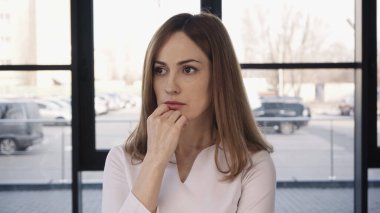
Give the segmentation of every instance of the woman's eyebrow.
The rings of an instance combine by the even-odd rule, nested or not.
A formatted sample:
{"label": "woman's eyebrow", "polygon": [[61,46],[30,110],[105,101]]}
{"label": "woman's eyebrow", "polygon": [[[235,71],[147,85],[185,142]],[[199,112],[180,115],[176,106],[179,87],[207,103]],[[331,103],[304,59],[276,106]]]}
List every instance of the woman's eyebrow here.
{"label": "woman's eyebrow", "polygon": [[154,64],[156,64],[156,63],[161,65],[165,65],[166,67],[166,63],[161,61],[154,61]]}
{"label": "woman's eyebrow", "polygon": [[177,63],[177,65],[181,65],[191,62],[196,62],[201,64],[201,62],[194,59],[186,59],[188,60],[184,60]]}
{"label": "woman's eyebrow", "polygon": [[[197,60],[193,59],[186,59],[188,60],[183,60],[178,62],[177,65],[181,65],[191,62],[196,62],[200,64],[201,64],[201,62]],[[155,65],[156,63],[158,64],[167,66],[165,65],[168,65],[164,62],[158,60],[154,61]]]}

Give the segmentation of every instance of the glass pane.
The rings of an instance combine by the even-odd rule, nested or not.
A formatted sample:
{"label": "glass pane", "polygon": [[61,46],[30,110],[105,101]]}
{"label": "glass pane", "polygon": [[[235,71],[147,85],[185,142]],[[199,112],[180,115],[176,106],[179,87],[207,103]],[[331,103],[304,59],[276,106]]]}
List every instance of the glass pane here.
{"label": "glass pane", "polygon": [[350,62],[354,60],[354,0],[323,0],[319,1],[309,0],[288,0],[284,1],[268,0],[249,0],[239,1],[239,4],[232,0],[222,0],[223,20],[229,32],[237,53],[238,58],[241,63],[271,63],[312,62]]}
{"label": "glass pane", "polygon": [[41,189],[35,189],[40,186],[17,186],[19,190],[0,190],[0,197],[2,198],[0,202],[2,205],[2,212],[7,213],[43,212],[51,212],[68,213],[72,212],[71,201],[71,192],[70,185],[66,185],[63,187],[55,188],[54,184],[51,184],[50,188],[48,187],[41,187]]}
{"label": "glass pane", "polygon": [[0,182],[1,212],[30,212],[26,207],[30,207],[37,212],[60,212],[71,212],[71,127],[70,123],[71,117],[71,105],[70,101],[71,91],[71,71],[0,71]]}
{"label": "glass pane", "polygon": [[69,0],[54,1],[44,0],[20,0],[16,1],[10,0],[0,0],[0,65],[17,64],[71,64],[70,17],[70,7]]}
{"label": "glass pane", "polygon": [[376,183],[378,183],[380,179],[380,169],[378,168],[370,168],[372,169],[368,169],[368,178],[369,182],[368,193],[368,212],[375,212],[379,210],[380,205],[378,197],[380,196],[380,191],[379,187],[376,186]]}
{"label": "glass pane", "polygon": [[82,172],[82,187],[83,205],[82,203],[84,213],[101,213],[102,195],[102,179],[103,171],[84,171],[86,172]]}
{"label": "glass pane", "polygon": [[0,160],[1,162],[0,183],[32,183],[65,182],[71,179],[71,127],[70,123],[71,119],[71,78],[70,71],[32,71],[28,72],[18,71],[2,71],[0,74],[0,79],[7,79],[0,83],[0,118],[1,151]]}
{"label": "glass pane", "polygon": [[[178,1],[172,0],[128,1],[114,0],[108,1],[94,0],[94,7],[95,70],[95,110],[97,115],[96,120],[96,149],[107,149],[115,145],[122,144],[126,139],[138,120],[141,100],[141,82],[143,63],[146,48],[153,34],[162,23],[171,16],[181,12],[196,13],[200,11],[200,1]],[[114,17],[115,13],[119,14]]]}
{"label": "glass pane", "polygon": [[[351,99],[354,91],[354,70],[321,70],[243,70],[242,72],[253,114],[269,142],[273,144],[275,151],[272,156],[275,162],[278,181],[306,180],[310,181],[331,180],[353,180],[354,162],[354,154],[353,150],[354,138],[353,106],[352,102],[346,103],[341,100]],[[343,104],[349,105],[350,109],[344,112]]]}
{"label": "glass pane", "polygon": [[298,187],[294,188],[278,188],[276,192],[276,212],[292,212],[296,213],[313,212],[354,212],[353,205],[354,197],[354,193],[352,188],[339,188],[335,187],[331,188],[325,187],[315,187],[303,188]]}

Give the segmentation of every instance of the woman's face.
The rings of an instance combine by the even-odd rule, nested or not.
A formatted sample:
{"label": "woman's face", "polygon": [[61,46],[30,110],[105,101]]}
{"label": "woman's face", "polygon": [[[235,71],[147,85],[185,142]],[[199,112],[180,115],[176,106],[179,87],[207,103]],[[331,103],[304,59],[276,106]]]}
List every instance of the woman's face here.
{"label": "woman's face", "polygon": [[183,32],[175,32],[159,51],[157,57],[154,62],[153,75],[153,85],[158,105],[163,104],[167,104],[171,110],[179,110],[188,120],[192,120],[201,116],[208,112],[211,100],[210,89],[210,62],[208,58],[196,44]]}

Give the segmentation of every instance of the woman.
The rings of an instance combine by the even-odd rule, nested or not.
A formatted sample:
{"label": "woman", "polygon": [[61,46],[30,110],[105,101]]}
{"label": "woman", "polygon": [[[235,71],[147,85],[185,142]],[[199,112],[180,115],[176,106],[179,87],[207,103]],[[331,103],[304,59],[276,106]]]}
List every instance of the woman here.
{"label": "woman", "polygon": [[185,14],[178,14],[169,19],[160,27],[151,40],[146,54],[144,66],[142,96],[143,100],[140,121],[137,127],[128,139],[126,145],[112,148],[107,157],[104,173],[103,192],[103,212],[168,212],[257,212],[261,213],[274,212],[275,188],[275,170],[270,154],[272,148],[264,139],[254,121],[245,92],[239,66],[228,33],[220,20],[212,14],[202,13],[197,15]]}

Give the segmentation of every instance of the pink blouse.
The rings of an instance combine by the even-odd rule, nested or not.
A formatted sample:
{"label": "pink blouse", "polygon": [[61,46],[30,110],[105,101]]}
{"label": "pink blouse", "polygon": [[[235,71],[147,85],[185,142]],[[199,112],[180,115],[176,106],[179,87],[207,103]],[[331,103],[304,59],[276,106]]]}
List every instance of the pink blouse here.
{"label": "pink blouse", "polygon": [[[252,155],[253,166],[240,174],[232,181],[222,181],[223,174],[218,171],[214,160],[215,144],[201,151],[198,155],[185,182],[181,182],[175,162],[174,154],[165,171],[158,200],[157,212],[166,213],[214,213],[228,213],[232,212],[245,213],[271,213],[275,211],[276,172],[272,159],[269,153],[265,151],[261,151]],[[138,175],[141,164],[133,165],[131,162],[130,155],[126,153],[123,146],[121,145],[112,148],[107,157],[103,176],[102,213],[133,213],[145,213],[149,212],[139,200],[134,195],[131,190],[135,180]],[[222,168],[227,168],[223,151],[220,147],[218,159]]]}

